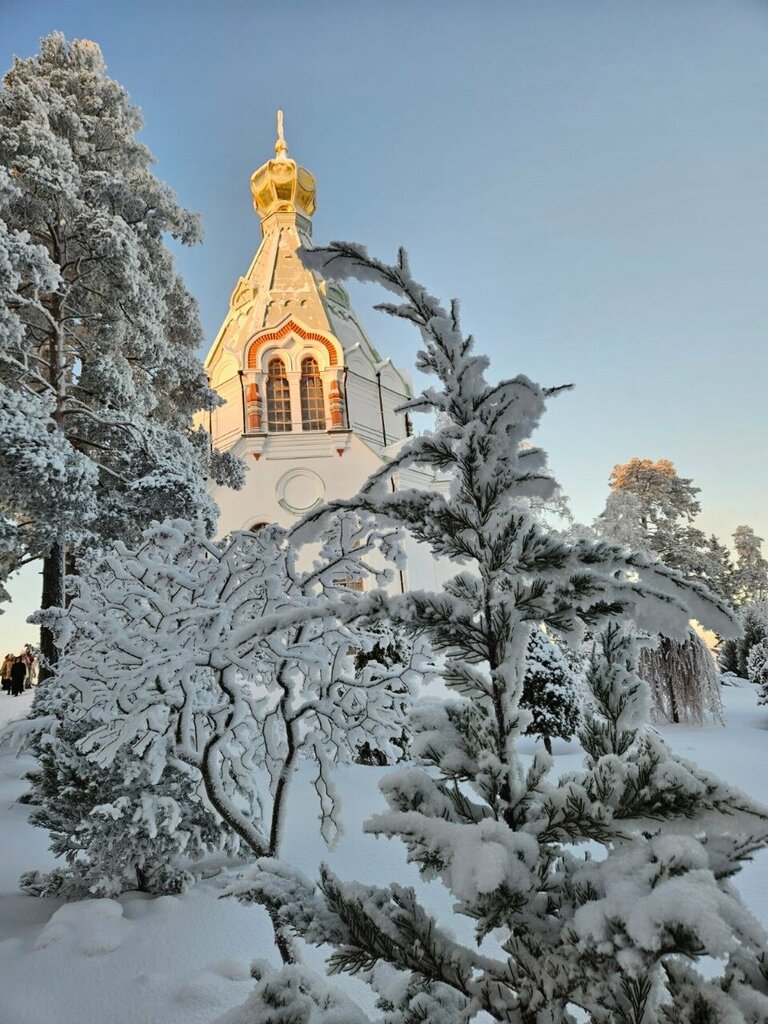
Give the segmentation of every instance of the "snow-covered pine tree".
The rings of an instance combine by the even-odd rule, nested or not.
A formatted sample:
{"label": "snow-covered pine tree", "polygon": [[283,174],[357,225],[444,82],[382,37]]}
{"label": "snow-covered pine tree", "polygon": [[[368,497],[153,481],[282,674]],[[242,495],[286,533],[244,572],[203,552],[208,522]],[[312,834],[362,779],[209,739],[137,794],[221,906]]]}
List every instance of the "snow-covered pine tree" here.
{"label": "snow-covered pine tree", "polygon": [[768,599],[768,561],[762,555],[762,538],[757,536],[751,527],[743,525],[737,527],[733,535],[734,546],[737,558],[735,575],[736,581],[736,594],[739,603],[759,603]]}
{"label": "snow-covered pine tree", "polygon": [[647,530],[644,521],[641,499],[632,491],[625,488],[609,492],[604,510],[592,524],[597,536],[607,539],[612,542],[621,544],[636,551],[649,550]]}
{"label": "snow-covered pine tree", "polygon": [[594,523],[598,534],[619,543],[626,544],[636,550],[646,550],[653,553],[670,567],[678,569],[684,577],[702,582],[712,591],[732,604],[734,600],[734,574],[727,548],[713,536],[709,538],[692,523],[700,511],[699,490],[690,479],[680,477],[672,463],[664,458],[656,461],[634,457],[626,463],[614,466],[609,480],[611,491],[604,511]]}
{"label": "snow-covered pine tree", "polygon": [[[202,526],[181,520],[152,525],[134,550],[121,545],[83,565],[77,577],[69,577],[71,592],[66,608],[45,613],[62,647],[53,687],[63,697],[57,712],[63,727],[79,729],[75,751],[116,783],[101,802],[117,806],[124,773],[147,778],[162,785],[168,771],[186,767],[201,777],[207,803],[252,854],[274,857],[279,854],[289,787],[300,758],[313,761],[322,835],[332,842],[340,825],[331,771],[334,764],[352,761],[366,740],[395,761],[419,649],[408,646],[407,661],[386,666],[376,658],[355,670],[355,652],[373,648],[378,637],[355,625],[364,610],[374,616],[381,610],[381,594],[355,594],[342,584],[349,578],[383,584],[390,580],[399,555],[398,531],[376,529],[368,517],[345,512],[328,518],[322,542],[308,551],[295,543],[291,533],[275,525],[235,534],[219,542],[208,539]],[[37,823],[57,831],[57,793],[42,787]],[[285,961],[294,959],[290,944],[276,928],[278,948]],[[113,877],[114,865],[100,865]]]}
{"label": "snow-covered pine tree", "polygon": [[768,703],[768,637],[753,646],[749,655],[747,669],[749,681],[760,687],[759,704]]}
{"label": "snow-covered pine tree", "polygon": [[130,889],[153,893],[177,893],[186,890],[194,880],[193,865],[211,852],[237,853],[239,840],[205,801],[200,772],[181,762],[168,764],[159,778],[130,749],[122,748],[110,765],[102,769],[91,762],[78,749],[78,743],[96,724],[86,715],[74,722],[68,716],[73,696],[65,688],[42,687],[37,712],[57,718],[58,727],[42,736],[37,744],[38,768],[33,775],[32,800],[38,805],[30,815],[30,823],[49,830],[51,851],[66,864],[47,873],[32,871],[21,876],[21,888],[35,895],[80,899],[95,896],[112,897]]}
{"label": "snow-covered pine tree", "polygon": [[731,637],[720,642],[716,649],[718,666],[724,675],[738,675],[738,639]]}
{"label": "snow-covered pine tree", "polygon": [[707,563],[707,569],[706,584],[712,591],[725,599],[734,607],[737,601],[736,580],[736,573],[729,550],[713,533],[707,540],[704,547],[704,551]]}
{"label": "snow-covered pine tree", "polygon": [[724,722],[718,669],[714,658],[696,630],[690,629],[684,641],[676,641],[664,636],[657,637],[641,649],[637,670],[649,687],[652,703],[652,714],[655,720],[664,720],[675,723],[703,724],[708,716],[720,724]]}
{"label": "snow-covered pine tree", "polygon": [[531,633],[528,644],[524,682],[520,706],[530,712],[532,719],[525,733],[541,738],[548,753],[552,753],[552,738],[571,740],[576,733],[580,722],[579,692],[576,678],[561,647],[548,638],[542,629],[534,629]]}
{"label": "snow-covered pine tree", "polygon": [[[443,931],[409,888],[343,883],[325,868],[318,889],[287,868],[266,862],[239,886],[241,898],[267,903],[280,919],[312,942],[332,944],[331,970],[371,973],[382,961],[405,973],[403,991],[423,991],[431,1002],[420,1018],[440,1004],[445,1019],[469,1020],[480,1012],[510,1024],[574,1023],[577,1006],[593,1024],[645,1024],[685,1020],[692,986],[701,982],[686,964],[700,956],[731,957],[726,974],[703,987],[702,1013],[727,1004],[733,1022],[756,1024],[768,1011],[768,988],[757,950],[764,939],[727,881],[745,856],[768,841],[768,814],[741,794],[672,755],[646,727],[647,689],[635,672],[634,640],[611,620],[629,616],[643,628],[685,634],[689,613],[729,634],[733,621],[724,603],[647,556],[584,540],[571,544],[533,519],[515,499],[552,488],[541,450],[523,445],[538,422],[547,393],[523,376],[491,386],[483,377],[487,364],[460,330],[457,306],[445,311],[410,275],[404,253],[393,267],[374,261],[359,247],[338,242],[303,258],[327,277],[352,276],[381,283],[399,296],[383,308],[418,325],[423,343],[417,365],[440,381],[409,403],[412,409],[441,411],[443,422],[434,434],[412,438],[356,498],[335,507],[360,506],[402,523],[437,553],[467,566],[440,594],[412,593],[389,599],[390,616],[429,635],[444,657],[444,679],[460,696],[412,714],[414,754],[425,766],[392,772],[381,786],[391,809],[367,823],[372,833],[401,838],[426,877],[438,876],[451,891],[457,912],[475,920],[478,946],[465,945]],[[539,623],[562,635],[578,636],[582,624],[604,629],[587,676],[594,701],[583,738],[587,759],[584,771],[549,782],[550,757],[540,753],[526,769],[516,746],[531,717],[520,708],[528,638]],[[448,496],[412,490],[392,493],[386,485],[389,474],[414,463],[451,472],[454,481]],[[407,998],[386,1000],[389,1024],[413,1022]],[[600,844],[600,857],[577,852],[580,843]]]}
{"label": "snow-covered pine tree", "polygon": [[[356,673],[362,673],[371,662],[390,670],[398,666],[405,667],[411,663],[412,647],[409,640],[402,630],[395,630],[390,623],[381,621],[372,623],[368,629],[368,635],[364,637],[364,647],[355,652],[354,665]],[[396,760],[403,760],[409,741],[409,734],[407,728],[407,709],[410,704],[410,694],[408,688],[401,684],[394,683],[393,701],[399,700],[398,718],[403,722],[400,737],[390,742],[400,750]],[[358,763],[379,766],[389,763],[387,754],[365,739],[358,749],[356,759]]]}
{"label": "snow-covered pine tree", "polygon": [[[3,516],[1,565],[7,572],[30,560],[43,558],[43,607],[62,605],[65,557],[116,538],[135,540],[151,520],[181,514],[213,526],[217,512],[205,489],[205,476],[238,486],[243,467],[229,456],[211,452],[207,433],[192,430],[192,414],[218,405],[196,353],[203,339],[196,305],[176,271],[166,238],[190,245],[201,238],[198,218],[179,206],[171,190],[152,173],[153,156],[135,137],[142,127],[141,115],[118,83],[108,77],[99,46],[86,40],[68,42],[56,32],[42,41],[40,55],[15,61],[0,90],[0,326],[0,511]],[[43,629],[42,653],[50,664],[56,657],[49,634]]]}
{"label": "snow-covered pine tree", "polygon": [[737,641],[737,667],[738,675],[745,679],[748,678],[748,664],[750,653],[753,647],[768,637],[768,601],[762,601],[748,604],[739,609],[739,619],[741,627],[741,631]]}

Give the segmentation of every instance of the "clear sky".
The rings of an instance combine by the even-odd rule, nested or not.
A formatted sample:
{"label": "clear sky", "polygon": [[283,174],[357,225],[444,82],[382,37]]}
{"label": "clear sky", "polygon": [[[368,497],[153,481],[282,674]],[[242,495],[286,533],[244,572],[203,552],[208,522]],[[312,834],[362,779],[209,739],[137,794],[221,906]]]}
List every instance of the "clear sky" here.
{"label": "clear sky", "polygon": [[[37,52],[40,37],[54,29],[100,42],[110,69],[143,111],[159,174],[173,186],[184,204],[203,213],[205,243],[180,257],[187,284],[200,301],[207,337],[213,339],[238,276],[246,270],[260,236],[248,189],[249,175],[273,152],[275,109],[283,107],[289,152],[318,177],[315,241],[351,238],[387,259],[405,244],[414,271],[435,294],[462,299],[463,319],[499,376],[523,372],[546,384],[574,383],[576,389],[553,403],[538,436],[579,520],[590,521],[603,505],[611,466],[630,457],[669,458],[701,488],[701,527],[725,538],[742,522],[768,538],[768,3],[763,0],[355,0],[134,0],[129,4],[89,0],[0,0],[0,64]],[[358,311],[379,349],[407,367],[416,340],[404,327],[368,310],[373,292],[354,292]],[[15,609],[0,625],[0,634],[18,638],[25,587]]]}

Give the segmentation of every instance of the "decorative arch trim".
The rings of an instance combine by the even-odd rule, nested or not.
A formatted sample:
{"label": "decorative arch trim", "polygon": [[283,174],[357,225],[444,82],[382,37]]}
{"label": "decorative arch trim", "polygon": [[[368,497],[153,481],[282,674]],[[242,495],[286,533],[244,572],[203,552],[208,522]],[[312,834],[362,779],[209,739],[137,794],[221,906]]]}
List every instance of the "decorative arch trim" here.
{"label": "decorative arch trim", "polygon": [[291,334],[295,334],[304,341],[314,341],[323,345],[328,353],[330,366],[339,366],[339,355],[338,346],[331,341],[325,334],[315,331],[308,330],[290,317],[286,322],[276,329],[272,329],[259,334],[249,344],[247,359],[247,369],[258,369],[258,354],[263,347],[271,342],[281,341]]}

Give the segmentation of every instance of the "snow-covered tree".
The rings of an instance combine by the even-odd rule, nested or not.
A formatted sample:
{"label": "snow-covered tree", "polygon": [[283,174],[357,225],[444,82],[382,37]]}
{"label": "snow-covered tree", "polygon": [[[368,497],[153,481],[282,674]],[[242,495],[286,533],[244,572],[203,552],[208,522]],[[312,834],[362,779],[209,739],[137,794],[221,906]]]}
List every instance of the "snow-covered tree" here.
{"label": "snow-covered tree", "polygon": [[[708,538],[690,523],[700,509],[691,480],[679,478],[671,462],[662,459],[655,463],[635,458],[623,465],[615,466],[611,478],[612,489],[604,511],[593,524],[598,535],[636,550],[651,552],[667,563],[675,566],[688,578],[704,582],[710,590],[732,605],[734,601],[734,572],[728,550],[714,535]],[[642,650],[639,665],[640,673],[650,685],[655,717],[669,720],[702,723],[707,713],[722,722],[719,676],[713,659],[697,634],[690,630],[683,643],[662,634]]]}
{"label": "snow-covered tree", "polygon": [[160,894],[184,891],[194,880],[193,863],[214,852],[237,853],[238,840],[204,800],[200,772],[181,762],[167,765],[159,778],[127,748],[122,749],[107,768],[98,767],[78,750],[78,743],[95,724],[88,714],[73,722],[67,714],[72,696],[65,688],[44,687],[37,703],[38,713],[53,717],[59,724],[39,737],[36,745],[38,768],[33,775],[31,823],[50,831],[52,852],[67,864],[47,873],[33,871],[21,876],[21,887],[32,894],[78,899],[88,896],[112,897],[130,889]]}
{"label": "snow-covered tree", "polygon": [[[290,532],[275,526],[235,534],[222,541],[209,540],[199,525],[170,520],[147,529],[137,548],[122,546],[92,560],[70,583],[68,607],[47,614],[62,647],[54,687],[67,695],[59,712],[63,720],[78,725],[86,717],[90,727],[76,742],[76,751],[104,772],[125,770],[118,762],[138,759],[151,780],[162,780],[166,769],[188,767],[200,775],[207,802],[253,854],[271,856],[279,854],[289,785],[300,757],[315,762],[321,832],[331,842],[340,826],[331,769],[335,763],[351,761],[366,740],[395,760],[406,708],[404,695],[414,679],[410,661],[387,666],[375,658],[356,671],[355,654],[373,649],[379,638],[354,625],[364,609],[376,616],[382,597],[352,593],[345,585],[350,578],[376,584],[388,582],[399,551],[397,531],[376,529],[365,517],[349,513],[331,517],[321,544],[313,551],[294,543]],[[283,959],[292,960],[290,944],[276,935]]]}
{"label": "snow-covered tree", "polygon": [[704,642],[692,628],[681,643],[662,636],[641,649],[638,666],[639,673],[649,686],[652,702],[652,714],[655,719],[678,723],[703,724],[708,716],[722,725],[723,715],[719,675],[715,660]]}
{"label": "snow-covered tree", "polygon": [[[218,404],[196,354],[203,338],[196,305],[175,269],[167,238],[189,245],[201,237],[198,218],[179,206],[171,190],[152,173],[153,156],[136,138],[143,121],[122,87],[108,76],[99,46],[86,40],[68,42],[56,32],[43,40],[40,55],[15,61],[0,90],[0,483],[0,566],[6,573],[32,559],[43,558],[43,607],[62,605],[65,558],[117,538],[135,540],[152,519],[181,514],[213,527],[217,510],[205,491],[205,475],[238,486],[243,470],[235,459],[211,451],[207,433],[192,430],[192,415]],[[44,629],[43,654],[50,663],[56,654]]]}
{"label": "snow-covered tree", "polygon": [[768,561],[762,555],[762,538],[757,536],[751,527],[743,525],[737,527],[733,535],[734,546],[736,553],[736,592],[739,603],[755,603],[768,599]]}
{"label": "snow-covered tree", "polygon": [[718,666],[724,675],[738,675],[738,640],[733,637],[720,641],[716,649]]}
{"label": "snow-covered tree", "polygon": [[572,739],[578,729],[580,721],[579,691],[576,678],[561,647],[548,638],[543,630],[535,629],[531,633],[528,643],[525,674],[520,706],[530,712],[532,719],[526,731],[526,735],[533,735],[542,739],[548,753],[552,753],[552,738]]}
{"label": "snow-covered tree", "polygon": [[669,566],[678,569],[686,578],[700,580],[711,590],[732,604],[734,600],[734,574],[728,550],[716,537],[708,537],[692,523],[700,511],[699,490],[689,478],[679,477],[673,464],[664,458],[656,461],[634,457],[626,463],[614,466],[609,480],[611,491],[604,511],[594,523],[599,535],[637,550],[646,550],[653,553]]}
{"label": "snow-covered tree", "polygon": [[704,547],[704,552],[706,559],[706,584],[715,593],[726,599],[731,605],[735,605],[737,600],[736,571],[733,564],[730,551],[713,533],[706,541]]}
{"label": "snow-covered tree", "polygon": [[[411,278],[404,253],[393,267],[371,260],[359,246],[338,243],[303,257],[326,277],[352,276],[381,283],[399,296],[384,308],[418,326],[423,343],[416,365],[439,380],[407,405],[444,414],[437,432],[411,439],[354,499],[333,503],[337,509],[361,507],[405,524],[415,537],[466,568],[438,594],[412,593],[388,599],[389,616],[415,631],[425,631],[443,656],[442,678],[459,696],[425,706],[412,715],[413,753],[422,765],[393,772],[381,784],[390,809],[367,823],[368,832],[402,839],[425,877],[439,877],[452,893],[457,911],[475,921],[477,945],[464,944],[442,929],[408,888],[342,882],[325,868],[317,887],[284,865],[266,861],[236,886],[242,899],[265,903],[282,922],[312,942],[332,944],[331,969],[372,975],[380,962],[404,972],[401,991],[426,993],[423,1020],[469,1020],[483,1010],[494,1020],[524,1024],[573,1023],[578,1007],[595,1024],[645,1024],[682,1018],[697,978],[687,963],[701,956],[731,957],[726,975],[704,987],[704,1010],[727,1005],[733,1021],[756,1021],[768,1011],[768,987],[760,977],[759,946],[765,939],[727,882],[745,856],[768,841],[768,814],[741,794],[673,756],[646,726],[648,690],[636,674],[634,638],[611,621],[631,617],[642,628],[684,635],[690,613],[729,634],[733,620],[723,602],[648,556],[592,540],[569,542],[549,531],[516,501],[517,495],[545,494],[553,486],[541,450],[523,445],[537,424],[547,393],[524,377],[488,385],[484,375],[487,364],[460,330],[457,306],[447,311]],[[526,769],[519,758],[517,741],[532,719],[521,706],[529,634],[541,624],[558,634],[577,639],[584,625],[603,630],[586,676],[593,700],[582,737],[587,759],[583,771],[549,781],[550,757],[540,753]],[[393,493],[386,484],[389,474],[413,463],[441,469],[453,477],[449,495],[411,490]],[[383,1003],[391,1024],[417,1020],[406,1000]],[[577,852],[580,843],[601,845],[600,857]],[[325,513],[309,513],[307,525]]]}
{"label": "snow-covered tree", "polygon": [[651,534],[664,534],[673,528],[681,518],[690,524],[700,511],[700,504],[697,497],[700,489],[694,486],[691,478],[680,478],[671,460],[663,459],[655,461],[634,457],[626,463],[614,465],[609,482],[612,490],[627,490],[636,495],[640,504],[642,526]]}
{"label": "snow-covered tree", "polygon": [[648,550],[648,534],[643,519],[641,499],[632,491],[627,489],[612,490],[608,496],[604,510],[597,518],[593,525],[598,536],[623,545],[637,551]]}
{"label": "snow-covered tree", "polygon": [[760,694],[759,703],[768,703],[768,637],[753,646],[748,657],[747,670],[749,681],[760,687]]}
{"label": "snow-covered tree", "polygon": [[740,634],[736,642],[737,672],[743,678],[748,678],[748,665],[750,653],[753,647],[768,637],[768,601],[763,601],[748,604],[739,609]]}
{"label": "snow-covered tree", "polygon": [[[363,673],[372,662],[390,671],[398,665],[404,668],[411,663],[412,653],[412,645],[402,630],[394,630],[390,622],[380,621],[368,625],[365,648],[356,651],[354,658],[355,673]],[[393,703],[398,702],[397,717],[403,723],[400,737],[391,741],[400,750],[396,760],[403,760],[409,740],[407,725],[407,710],[410,704],[410,692],[408,687],[396,681],[393,685]],[[365,740],[358,749],[356,759],[358,763],[380,766],[389,763],[388,755],[369,741]]]}

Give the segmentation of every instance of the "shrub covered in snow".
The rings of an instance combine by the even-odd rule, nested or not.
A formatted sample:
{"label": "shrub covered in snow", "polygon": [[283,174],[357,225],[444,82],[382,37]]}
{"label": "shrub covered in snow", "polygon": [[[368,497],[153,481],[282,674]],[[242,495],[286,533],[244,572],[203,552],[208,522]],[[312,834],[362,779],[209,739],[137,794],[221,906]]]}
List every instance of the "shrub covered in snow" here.
{"label": "shrub covered in snow", "polygon": [[295,964],[276,970],[266,961],[256,961],[252,966],[252,972],[258,983],[246,1003],[222,1016],[215,1024],[369,1024],[363,1012],[341,993],[334,989],[317,973]]}
{"label": "shrub covered in snow", "polygon": [[750,652],[747,664],[748,680],[760,687],[760,703],[768,703],[768,637],[753,646]]}
{"label": "shrub covered in snow", "polygon": [[98,767],[78,750],[78,743],[95,724],[87,716],[70,722],[64,709],[67,695],[45,686],[38,706],[59,721],[55,730],[42,735],[37,742],[39,769],[33,776],[32,798],[37,806],[30,815],[30,823],[48,829],[51,837],[51,850],[67,864],[47,874],[33,871],[22,876],[21,887],[32,894],[78,899],[88,896],[112,896],[132,890],[156,893],[179,893],[194,882],[193,863],[211,852],[237,852],[238,838],[210,808],[204,797],[200,772],[181,762],[167,765],[159,778],[153,776],[148,765],[123,748],[108,767]]}
{"label": "shrub covered in snow", "polygon": [[[355,673],[361,673],[372,663],[390,671],[400,665],[404,669],[412,660],[412,645],[403,630],[394,629],[391,623],[379,621],[371,624],[363,638],[364,646],[355,652],[354,661]],[[392,685],[392,702],[399,702],[396,718],[403,723],[400,736],[391,740],[391,744],[399,750],[394,760],[403,760],[409,743],[409,732],[407,726],[407,710],[410,704],[409,688],[395,680]],[[358,747],[356,758],[357,763],[380,766],[391,763],[392,755],[386,753],[366,738]]]}
{"label": "shrub covered in snow", "polygon": [[552,753],[551,738],[572,739],[578,728],[580,720],[579,690],[576,678],[562,649],[540,629],[534,629],[529,637],[524,681],[520,705],[531,713],[532,720],[526,731],[526,735],[534,735],[543,739],[546,750]]}
{"label": "shrub covered in snow", "polygon": [[741,628],[741,633],[736,642],[737,646],[737,672],[743,678],[749,678],[748,664],[751,651],[753,647],[768,638],[768,600],[746,605],[738,611]]}
{"label": "shrub covered in snow", "polygon": [[[369,742],[394,760],[398,755],[413,675],[414,644],[403,647],[405,661],[371,658],[355,667],[355,656],[373,652],[381,637],[358,624],[362,615],[380,616],[383,596],[354,594],[338,581],[353,577],[386,583],[400,554],[397,530],[375,528],[366,514],[342,513],[331,516],[311,562],[291,532],[274,525],[213,542],[201,526],[181,520],[152,525],[134,550],[122,546],[81,566],[80,576],[70,578],[71,596],[66,608],[47,613],[62,652],[51,687],[63,729],[78,730],[71,744],[50,747],[51,772],[67,772],[73,760],[84,775],[90,765],[118,782],[129,772],[156,785],[181,773],[201,782],[208,805],[251,852],[271,856],[279,852],[290,782],[301,757],[314,762],[322,835],[331,842],[340,826],[331,766],[353,760],[362,743]],[[112,786],[101,814],[116,814],[114,830],[143,828],[143,803],[123,808]],[[73,794],[71,823],[84,838],[93,836],[92,803]],[[54,790],[36,821],[47,827],[56,826],[57,802]],[[115,865],[97,863],[106,873],[106,885],[112,884]]]}

